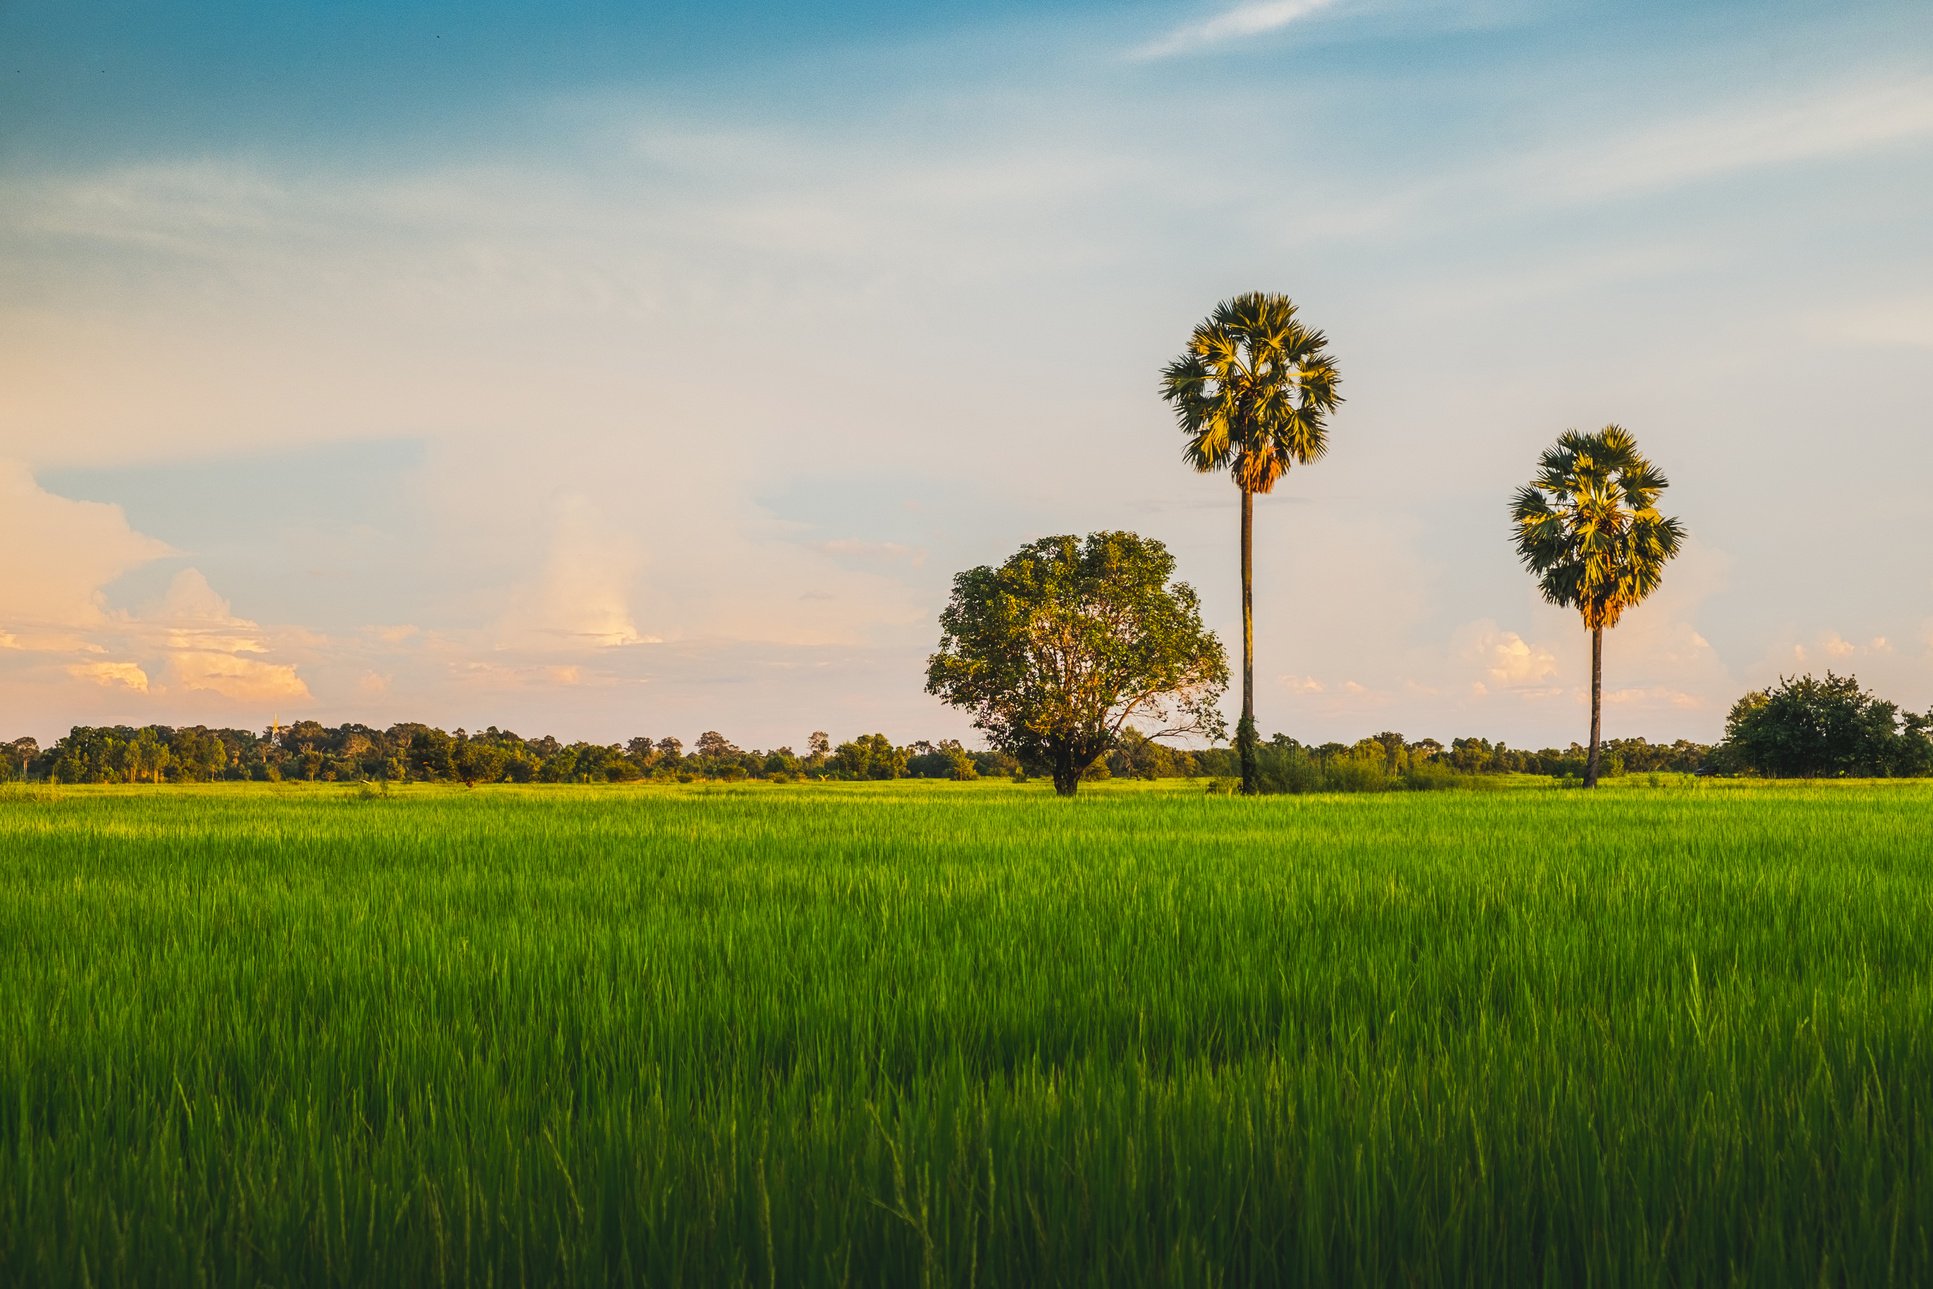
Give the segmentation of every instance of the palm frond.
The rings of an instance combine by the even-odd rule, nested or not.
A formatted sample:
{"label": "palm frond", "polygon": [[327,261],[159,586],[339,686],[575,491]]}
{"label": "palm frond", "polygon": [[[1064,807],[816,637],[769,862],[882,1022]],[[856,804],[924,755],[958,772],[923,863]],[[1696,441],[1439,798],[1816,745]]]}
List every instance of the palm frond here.
{"label": "palm frond", "polygon": [[1254,291],[1222,301],[1192,333],[1185,354],[1164,368],[1161,389],[1186,440],[1182,456],[1198,471],[1228,469],[1240,488],[1268,493],[1292,467],[1319,459],[1326,450],[1326,418],[1341,401],[1339,376],[1322,332],[1301,325],[1294,303],[1284,296]]}
{"label": "palm frond", "polygon": [[1610,425],[1590,434],[1568,429],[1540,457],[1531,483],[1516,490],[1509,505],[1517,554],[1549,603],[1577,609],[1589,628],[1615,626],[1624,611],[1650,594],[1660,584],[1665,564],[1678,553],[1687,533],[1681,521],[1659,514],[1655,503],[1668,484],[1663,474],[1638,451],[1635,438],[1620,426]]}

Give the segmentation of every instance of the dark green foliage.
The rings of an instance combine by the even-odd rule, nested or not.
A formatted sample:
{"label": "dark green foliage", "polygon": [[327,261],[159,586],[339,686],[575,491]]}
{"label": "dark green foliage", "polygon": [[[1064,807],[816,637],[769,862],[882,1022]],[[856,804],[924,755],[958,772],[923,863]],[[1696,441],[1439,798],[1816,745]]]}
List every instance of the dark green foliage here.
{"label": "dark green foliage", "polygon": [[1197,595],[1187,583],[1170,584],[1175,562],[1162,543],[1127,532],[1098,532],[1083,539],[1061,535],[1030,543],[998,567],[980,566],[956,575],[950,602],[941,615],[941,648],[929,659],[927,691],[970,713],[991,744],[1031,767],[1052,773],[1056,791],[1071,796],[1089,767],[1113,747],[1129,720],[1139,718],[1162,726],[1144,738],[1220,733],[1223,721],[1216,706],[1228,680],[1221,642],[1202,624]]}
{"label": "dark green foliage", "polygon": [[1829,673],[1825,679],[1784,677],[1773,690],[1750,692],[1734,705],[1727,720],[1724,767],[1774,777],[1885,777],[1933,774],[1933,715],[1901,714],[1897,705],[1861,689],[1855,677]]}
{"label": "dark green foliage", "polygon": [[[1454,739],[1447,747],[1434,739],[1408,741],[1400,733],[1386,731],[1351,744],[1305,744],[1280,733],[1257,748],[1261,791],[1268,793],[1347,792],[1491,787],[1499,777],[1514,774],[1577,778],[1584,775],[1587,751],[1575,743],[1564,749],[1522,750],[1478,737]],[[1648,772],[1693,773],[1709,769],[1714,760],[1713,748],[1683,740],[1670,744],[1653,744],[1637,738],[1607,741],[1603,746],[1602,771],[1609,776]],[[1239,772],[1234,749],[1214,748],[1187,755],[1187,774],[1231,778]]]}
{"label": "dark green foliage", "polygon": [[912,772],[926,777],[971,778],[980,772],[1007,773],[1014,767],[1000,753],[964,750],[955,739],[940,743],[937,763],[929,759],[918,772],[907,768],[912,749],[894,747],[882,734],[865,735],[834,754],[822,747],[803,759],[784,747],[768,752],[740,749],[715,730],[701,734],[689,756],[677,737],[629,739],[625,744],[563,743],[549,736],[529,740],[493,726],[477,733],[449,732],[420,723],[400,723],[383,731],[356,724],[328,728],[312,720],[261,732],[195,727],[78,727],[45,751],[29,738],[0,745],[0,783],[24,779],[71,784],[207,782],[225,780],[509,783],[622,783],[642,780],[786,778],[897,778]]}
{"label": "dark green foliage", "polygon": [[916,742],[908,751],[905,773],[912,777],[967,781],[980,778],[981,770],[974,754],[957,740],[947,739],[935,744],[924,741]]}
{"label": "dark green foliage", "polygon": [[1071,810],[1033,788],[895,784],[794,792],[727,788],[419,790],[29,789],[0,797],[0,1285],[511,1285],[1924,1285],[1933,1279],[1933,791],[1920,784],[1712,784],[1663,793],[1428,793],[1237,800],[1138,785],[1103,784]]}
{"label": "dark green foliage", "polygon": [[501,781],[505,776],[508,756],[502,747],[483,739],[462,739],[457,741],[452,751],[450,762],[454,774],[470,787],[478,783],[493,783]]}
{"label": "dark green foliage", "polygon": [[860,736],[835,748],[827,762],[827,768],[834,778],[856,781],[897,779],[907,776],[908,754],[905,749],[896,747],[883,733]]}
{"label": "dark green foliage", "polygon": [[[998,749],[968,749],[955,740],[920,741],[899,749],[877,734],[801,756],[784,746],[768,752],[713,748],[714,756],[685,756],[678,738],[633,738],[622,746],[529,739],[495,728],[451,735],[428,726],[404,723],[384,731],[358,725],[331,727],[303,721],[275,735],[199,727],[79,727],[47,750],[28,737],[0,746],[0,782],[44,780],[70,784],[148,782],[191,783],[227,780],[272,780],[585,784],[744,778],[834,779],[1011,777],[1021,766],[1011,753]],[[1384,732],[1352,745],[1328,744],[1304,749],[1313,758],[1383,758],[1385,774],[1373,784],[1433,765],[1465,775],[1513,773],[1576,777],[1584,772],[1585,748],[1522,750],[1476,737],[1406,743],[1400,734]],[[1097,766],[1116,778],[1151,779],[1238,775],[1233,748],[1184,749],[1165,745],[1126,725]],[[1705,746],[1683,740],[1667,745],[1626,738],[1604,743],[1606,774],[1736,768]],[[1275,790],[1336,791],[1361,780],[1355,770],[1312,776],[1283,768],[1278,757],[1269,779]],[[1892,773],[1933,773],[1907,758]],[[1910,714],[1901,720],[1908,731],[1926,723]],[[1272,745],[1304,746],[1277,734]],[[167,755],[152,758],[158,744]]]}

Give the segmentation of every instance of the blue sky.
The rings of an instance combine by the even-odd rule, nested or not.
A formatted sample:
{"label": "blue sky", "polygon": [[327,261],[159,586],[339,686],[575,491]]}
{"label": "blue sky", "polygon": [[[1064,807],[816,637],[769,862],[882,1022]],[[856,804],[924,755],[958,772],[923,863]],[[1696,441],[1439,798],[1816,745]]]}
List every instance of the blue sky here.
{"label": "blue sky", "polygon": [[1918,709],[1933,705],[1933,448],[1922,393],[1933,350],[1933,15],[1923,4],[1661,4],[1256,0],[1246,4],[702,6],[8,4],[0,25],[0,542],[0,736],[95,720],[421,719],[600,738],[720,730],[746,744],[800,743],[812,728],[914,737],[966,732],[920,685],[950,575],[1045,533],[1125,526],[1168,541],[1226,639],[1236,640],[1233,486],[1186,472],[1154,376],[1216,299],[1247,288],[1287,291],[1331,337],[1346,392],[1326,461],[1293,474],[1257,517],[1260,723],[1307,738],[1482,733],[1540,745],[1582,737],[1587,655],[1576,621],[1540,603],[1510,554],[1504,501],[1559,430],[1623,422],[1665,469],[1693,540],[1660,592],[1607,645],[1608,733],[1716,738],[1731,699],[1788,671],[1845,670]]}

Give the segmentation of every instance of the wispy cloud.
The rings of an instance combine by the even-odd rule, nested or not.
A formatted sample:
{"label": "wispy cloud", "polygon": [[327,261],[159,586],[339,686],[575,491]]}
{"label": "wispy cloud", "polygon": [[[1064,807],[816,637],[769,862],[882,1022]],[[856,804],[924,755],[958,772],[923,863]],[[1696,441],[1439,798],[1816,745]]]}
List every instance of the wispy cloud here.
{"label": "wispy cloud", "polygon": [[1179,26],[1134,51],[1132,57],[1143,61],[1167,58],[1274,32],[1332,6],[1334,0],[1248,0],[1211,17]]}
{"label": "wispy cloud", "polygon": [[1933,138],[1933,79],[1917,78],[1892,83],[1830,90],[1772,105],[1757,103],[1670,122],[1610,143],[1574,159],[1569,196],[1586,199],[1647,192],[1714,177],[1853,154]]}

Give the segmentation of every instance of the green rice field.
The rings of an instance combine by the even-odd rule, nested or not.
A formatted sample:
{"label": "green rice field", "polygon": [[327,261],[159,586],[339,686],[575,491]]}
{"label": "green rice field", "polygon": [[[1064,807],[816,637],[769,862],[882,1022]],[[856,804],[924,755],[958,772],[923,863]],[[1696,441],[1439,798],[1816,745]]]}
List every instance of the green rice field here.
{"label": "green rice field", "polygon": [[1258,1285],[1908,1285],[1933,1283],[1933,784],[1754,785],[1671,781],[1588,793],[1543,788],[1239,800],[1185,785],[1101,784],[1068,803],[1031,784],[930,784],[407,790],[385,799],[340,786],[17,790],[0,796],[0,1285]]}

